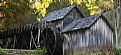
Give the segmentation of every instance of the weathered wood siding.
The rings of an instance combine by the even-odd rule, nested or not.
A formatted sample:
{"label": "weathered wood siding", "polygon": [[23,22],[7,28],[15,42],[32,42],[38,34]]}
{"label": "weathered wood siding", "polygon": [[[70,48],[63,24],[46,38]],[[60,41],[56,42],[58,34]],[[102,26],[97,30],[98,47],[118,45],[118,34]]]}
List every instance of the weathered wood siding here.
{"label": "weathered wood siding", "polygon": [[82,29],[84,30],[81,29],[79,30],[66,33],[63,34],[65,37],[63,45],[64,53],[66,54],[70,54],[68,53],[72,54],[76,54],[74,53],[79,54],[83,52],[92,52],[100,50],[108,49],[108,51],[111,47],[112,49],[113,43],[113,32],[112,31],[106,23],[102,18],[99,18],[91,27],[87,29]]}
{"label": "weathered wood siding", "polygon": [[72,11],[65,17],[63,21],[64,23],[63,28],[64,28],[70,23],[74,20],[82,17],[81,16],[81,15],[77,9],[75,8],[76,9],[72,9]]}
{"label": "weathered wood siding", "polygon": [[66,15],[68,16],[63,17],[65,18],[61,20],[57,20],[52,22],[54,26],[55,25],[58,29],[58,27],[62,29],[64,28],[70,23],[76,19],[81,18],[81,14],[79,12],[75,7],[74,9],[71,10],[73,11],[68,12],[70,13]]}

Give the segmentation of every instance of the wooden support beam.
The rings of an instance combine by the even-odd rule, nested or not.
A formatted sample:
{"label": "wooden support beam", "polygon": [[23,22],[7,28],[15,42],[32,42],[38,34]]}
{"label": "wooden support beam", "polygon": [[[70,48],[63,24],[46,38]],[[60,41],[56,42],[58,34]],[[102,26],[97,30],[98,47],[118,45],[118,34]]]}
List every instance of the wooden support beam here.
{"label": "wooden support beam", "polygon": [[39,41],[40,37],[40,29],[38,29],[38,37],[37,42],[37,46],[40,47],[40,39]]}

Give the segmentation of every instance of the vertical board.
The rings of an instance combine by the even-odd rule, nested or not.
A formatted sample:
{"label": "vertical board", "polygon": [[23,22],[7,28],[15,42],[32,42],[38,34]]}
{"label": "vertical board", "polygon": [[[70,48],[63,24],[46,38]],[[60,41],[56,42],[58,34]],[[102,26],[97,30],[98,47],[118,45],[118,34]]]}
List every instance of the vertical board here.
{"label": "vertical board", "polygon": [[83,29],[70,32],[64,34],[67,34],[69,36],[67,37],[71,39],[70,42],[72,46],[71,45],[71,49],[72,51],[70,52],[74,52],[71,54],[79,54],[84,53],[89,51],[90,52],[94,52],[102,50],[105,50],[106,48],[109,49],[107,48],[112,48],[113,42],[113,33],[111,29],[110,28],[102,18],[99,18],[91,27],[87,29]]}
{"label": "vertical board", "polygon": [[78,12],[76,8],[75,8],[71,10],[69,14],[66,14],[68,15],[64,17],[63,24],[64,22],[63,28],[64,28],[69,24],[76,19],[81,18],[81,16],[79,12]]}

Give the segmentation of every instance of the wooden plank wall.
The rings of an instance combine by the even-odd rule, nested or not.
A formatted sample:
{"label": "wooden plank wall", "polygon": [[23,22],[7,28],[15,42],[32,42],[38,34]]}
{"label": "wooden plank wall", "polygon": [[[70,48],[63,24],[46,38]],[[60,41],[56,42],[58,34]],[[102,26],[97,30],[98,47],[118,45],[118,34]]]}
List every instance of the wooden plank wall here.
{"label": "wooden plank wall", "polygon": [[62,34],[66,37],[64,40],[63,46],[64,52],[65,55],[68,54],[73,54],[71,55],[75,54],[79,54],[88,52],[92,52],[91,53],[103,50],[109,50],[110,51],[112,49],[113,45],[113,32],[112,31],[106,23],[105,21],[104,23],[104,20],[100,18],[101,19],[97,20],[98,21],[89,28],[90,29],[79,30],[67,33]]}
{"label": "wooden plank wall", "polygon": [[76,19],[81,18],[81,15],[80,14],[76,9],[75,7],[74,9],[71,9],[73,10],[68,13],[70,14],[68,14],[64,17],[65,18],[61,20],[57,20],[52,22],[53,24],[53,26],[54,24],[56,28],[61,28],[61,29],[65,28],[65,27]]}
{"label": "wooden plank wall", "polygon": [[72,10],[65,18],[64,16],[63,24],[64,22],[63,28],[64,28],[69,24],[75,20],[81,18],[81,17],[80,13],[75,9],[77,8],[72,9]]}

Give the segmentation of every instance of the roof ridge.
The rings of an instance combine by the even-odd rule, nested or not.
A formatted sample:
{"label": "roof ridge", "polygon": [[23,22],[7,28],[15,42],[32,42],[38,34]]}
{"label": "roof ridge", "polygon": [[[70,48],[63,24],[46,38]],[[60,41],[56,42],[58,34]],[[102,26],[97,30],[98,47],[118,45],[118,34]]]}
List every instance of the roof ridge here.
{"label": "roof ridge", "polygon": [[58,19],[62,19],[64,17],[75,7],[76,7],[76,5],[73,5],[66,7],[56,10],[50,12],[45,15],[46,16],[42,18],[40,22],[43,21],[53,21]]}
{"label": "roof ridge", "polygon": [[[62,32],[66,32],[74,30],[82,28],[86,28],[91,26],[98,18],[99,16],[100,18],[101,14],[95,14],[95,15],[83,18],[77,19],[76,19],[71,23],[65,27],[62,31]],[[81,28],[79,28],[79,27],[80,27]]]}

